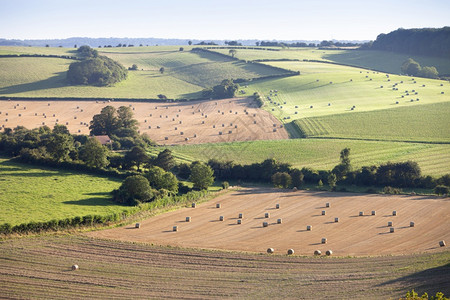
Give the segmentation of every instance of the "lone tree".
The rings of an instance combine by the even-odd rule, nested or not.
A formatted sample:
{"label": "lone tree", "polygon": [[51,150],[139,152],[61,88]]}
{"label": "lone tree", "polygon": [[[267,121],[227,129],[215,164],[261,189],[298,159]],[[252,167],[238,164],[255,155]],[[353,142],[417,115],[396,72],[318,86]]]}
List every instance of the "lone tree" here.
{"label": "lone tree", "polygon": [[89,127],[91,135],[109,135],[116,134],[120,136],[133,136],[137,134],[137,126],[138,122],[133,118],[133,112],[129,107],[123,106],[116,110],[113,106],[107,106],[102,109],[100,114],[94,115],[93,119],[90,123],[90,127]]}
{"label": "lone tree", "polygon": [[191,170],[190,181],[193,182],[195,190],[196,189],[203,190],[208,188],[209,186],[213,184],[214,180],[213,171],[209,166],[203,163],[195,162],[191,165]]}
{"label": "lone tree", "polygon": [[230,55],[234,58],[237,52],[238,51],[234,49],[230,49],[229,51],[229,55]]}
{"label": "lone tree", "polygon": [[165,71],[165,68],[163,67],[162,66],[159,70],[159,71],[162,75]]}
{"label": "lone tree", "polygon": [[351,165],[349,155],[350,157],[350,148],[344,148],[340,153],[340,157],[341,163],[337,165],[333,168],[332,173],[336,175],[337,181],[339,181],[345,179],[346,175],[351,171]]}

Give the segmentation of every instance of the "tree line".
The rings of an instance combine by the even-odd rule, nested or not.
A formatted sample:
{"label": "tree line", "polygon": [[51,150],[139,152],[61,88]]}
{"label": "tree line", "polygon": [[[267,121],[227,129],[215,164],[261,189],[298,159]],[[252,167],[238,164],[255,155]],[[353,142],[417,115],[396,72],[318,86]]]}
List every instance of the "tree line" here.
{"label": "tree line", "polygon": [[274,159],[267,159],[260,163],[255,163],[247,165],[237,164],[231,161],[226,162],[213,159],[208,161],[208,165],[213,169],[216,179],[225,180],[256,181],[266,183],[272,183],[275,187],[292,188],[292,187],[301,188],[305,183],[314,184],[321,186],[328,184],[331,190],[337,190],[337,185],[354,185],[368,187],[368,192],[372,192],[374,187],[386,187],[386,191],[390,193],[397,193],[401,191],[401,188],[416,188],[435,189],[436,194],[448,194],[448,190],[450,186],[450,173],[438,178],[434,178],[430,176],[423,176],[417,163],[412,161],[402,162],[388,162],[380,165],[364,166],[358,169],[353,169],[350,160],[350,148],[344,148],[340,154],[340,163],[335,166],[332,170],[326,171],[323,170],[319,171],[304,167],[300,169],[291,167],[289,164],[279,162]]}
{"label": "tree line", "polygon": [[375,41],[366,44],[360,49],[382,50],[409,54],[420,55],[434,56],[450,58],[450,27],[444,27],[442,28],[432,28],[410,29],[406,29],[400,28],[387,34],[382,34],[378,35]]}

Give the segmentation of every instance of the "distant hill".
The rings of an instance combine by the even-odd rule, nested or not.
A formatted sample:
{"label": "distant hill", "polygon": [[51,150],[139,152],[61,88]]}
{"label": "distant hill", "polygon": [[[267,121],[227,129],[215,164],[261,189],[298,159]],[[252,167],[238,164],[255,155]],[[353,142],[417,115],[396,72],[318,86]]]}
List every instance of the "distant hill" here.
{"label": "distant hill", "polygon": [[412,54],[430,56],[434,56],[450,58],[450,27],[444,27],[442,28],[432,28],[410,29],[403,29],[401,28],[387,34],[380,34],[377,38],[371,45],[369,43],[367,48],[374,50],[382,50],[408,54]]}
{"label": "distant hill", "polygon": [[[72,38],[60,39],[30,40],[8,39],[0,39],[0,46],[38,46],[43,47],[47,45],[50,47],[67,47],[72,48],[76,45],[78,46],[87,45],[94,48],[108,46],[116,47],[120,44],[122,46],[127,46],[131,45],[136,46],[153,46],[158,45],[162,46],[177,45],[187,45],[190,40],[193,44],[197,44],[203,41],[208,42],[213,42],[219,45],[225,45],[226,40],[209,40],[187,39],[174,39],[152,38],[98,38],[76,37],[70,37]],[[303,43],[308,44],[312,43],[319,44],[322,42],[318,40],[272,40],[269,42],[290,44]],[[245,40],[235,40],[242,45],[256,45],[256,42],[260,42],[260,40],[254,39],[249,39]],[[341,40],[333,40],[333,42],[362,44],[367,41]]]}

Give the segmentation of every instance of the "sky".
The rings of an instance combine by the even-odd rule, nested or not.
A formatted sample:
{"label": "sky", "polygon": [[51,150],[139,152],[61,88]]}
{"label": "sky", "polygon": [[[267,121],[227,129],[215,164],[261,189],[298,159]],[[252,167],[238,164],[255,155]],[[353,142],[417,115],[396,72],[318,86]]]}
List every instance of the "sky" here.
{"label": "sky", "polygon": [[89,37],[170,38],[211,40],[215,39],[224,40],[252,39],[267,40],[373,40],[381,33],[386,33],[401,28],[445,27],[450,25],[450,0],[313,0],[309,1],[297,0],[119,0],[0,0],[0,38],[13,39],[56,39],[72,37]]}

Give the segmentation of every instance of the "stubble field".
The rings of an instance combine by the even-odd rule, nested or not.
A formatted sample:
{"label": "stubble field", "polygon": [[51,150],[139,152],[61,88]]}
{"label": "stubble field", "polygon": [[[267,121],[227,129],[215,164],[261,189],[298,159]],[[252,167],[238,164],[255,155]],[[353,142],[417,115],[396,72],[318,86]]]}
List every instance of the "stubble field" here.
{"label": "stubble field", "polygon": [[[198,205],[197,208],[186,208],[164,214],[142,221],[140,230],[130,226],[89,233],[90,236],[126,241],[185,247],[256,252],[263,253],[269,248],[274,248],[276,253],[285,254],[289,248],[294,249],[296,254],[312,256],[315,250],[325,251],[332,250],[334,255],[343,256],[389,255],[394,254],[400,255],[416,253],[442,251],[438,244],[439,240],[450,240],[449,228],[450,202],[447,198],[429,196],[381,195],[371,194],[340,193],[297,191],[281,191],[272,189],[246,188],[219,197],[212,201]],[[390,233],[391,228],[387,223],[392,221],[395,232]],[[236,224],[242,212],[242,224]],[[326,244],[322,243],[322,237],[327,239]],[[173,231],[173,226],[178,226],[178,231]],[[221,203],[221,208],[216,208],[217,203]],[[187,222],[185,217],[190,217],[191,221]],[[262,222],[267,222],[268,226],[264,227]],[[308,225],[312,226],[312,230],[307,230]],[[397,215],[393,217],[393,211],[397,211]],[[410,222],[414,222],[414,227],[410,227]],[[223,221],[218,220],[220,216],[224,217]],[[275,209],[277,204],[281,205],[279,209]],[[359,216],[359,212],[363,212],[363,216]],[[326,203],[331,204],[328,209]],[[278,225],[278,218],[282,223]],[[267,212],[269,217],[264,217]]]}
{"label": "stubble field", "polygon": [[256,140],[276,140],[289,138],[287,132],[280,122],[269,113],[256,107],[251,98],[238,98],[212,101],[200,101],[169,103],[160,103],[85,101],[0,101],[0,126],[13,128],[17,126],[24,126],[30,129],[45,125],[52,128],[56,123],[66,125],[71,133],[78,134],[89,134],[89,123],[95,114],[100,113],[101,109],[108,105],[116,107],[127,106],[132,107],[134,118],[138,120],[140,133],[146,133],[154,141],[162,145],[214,143]]}

